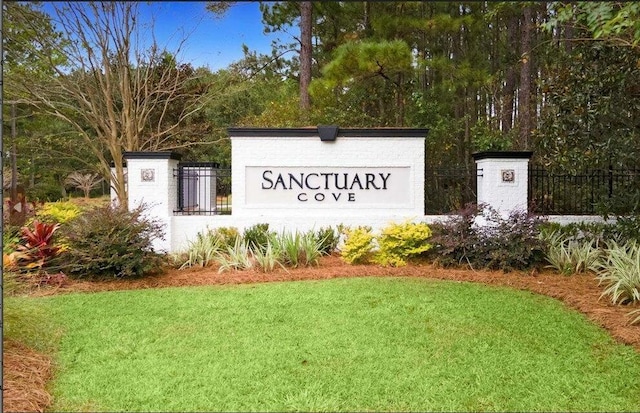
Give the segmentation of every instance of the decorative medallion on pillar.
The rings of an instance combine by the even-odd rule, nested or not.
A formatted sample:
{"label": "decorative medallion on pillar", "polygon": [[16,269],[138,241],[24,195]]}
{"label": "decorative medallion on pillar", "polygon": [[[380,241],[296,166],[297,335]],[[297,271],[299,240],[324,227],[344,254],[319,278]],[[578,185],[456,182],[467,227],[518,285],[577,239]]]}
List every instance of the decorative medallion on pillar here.
{"label": "decorative medallion on pillar", "polygon": [[501,170],[502,182],[505,183],[511,183],[515,182],[515,170],[513,169],[504,169],[506,170]]}
{"label": "decorative medallion on pillar", "polygon": [[155,170],[153,169],[141,169],[141,181],[144,182],[154,182],[155,180]]}

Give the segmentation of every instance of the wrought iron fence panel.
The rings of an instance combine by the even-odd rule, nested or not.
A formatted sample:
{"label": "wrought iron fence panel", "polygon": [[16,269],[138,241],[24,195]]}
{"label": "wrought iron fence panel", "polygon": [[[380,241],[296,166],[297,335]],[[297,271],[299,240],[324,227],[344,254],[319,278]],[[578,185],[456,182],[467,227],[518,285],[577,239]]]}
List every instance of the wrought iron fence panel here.
{"label": "wrought iron fence panel", "polygon": [[529,204],[531,212],[546,215],[598,215],[606,212],[610,214],[626,214],[637,212],[640,200],[640,169],[589,169],[576,174],[564,173],[554,173],[538,166],[531,166],[529,170]]}
{"label": "wrought iron fence panel", "polygon": [[425,214],[430,215],[438,215],[451,213],[459,210],[469,203],[475,203],[477,199],[476,187],[477,183],[477,175],[476,168],[463,165],[449,167],[425,168]]}
{"label": "wrought iron fence panel", "polygon": [[178,168],[174,170],[174,175],[177,179],[177,208],[174,213],[180,215],[212,215],[231,214],[231,170],[226,168],[221,169],[218,163],[212,162],[188,162],[179,164]]}

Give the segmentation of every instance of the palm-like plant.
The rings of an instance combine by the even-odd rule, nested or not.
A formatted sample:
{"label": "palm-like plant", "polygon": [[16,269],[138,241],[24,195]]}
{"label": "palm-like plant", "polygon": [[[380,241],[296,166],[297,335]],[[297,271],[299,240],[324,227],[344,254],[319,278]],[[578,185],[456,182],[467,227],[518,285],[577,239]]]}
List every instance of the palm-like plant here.
{"label": "palm-like plant", "polygon": [[37,220],[33,221],[33,231],[28,227],[21,228],[21,236],[23,244],[17,246],[16,251],[16,257],[19,265],[25,263],[27,268],[37,267],[40,268],[44,265],[46,261],[56,256],[60,251],[60,246],[53,246],[53,236],[59,227],[59,223],[53,224],[44,223]]}
{"label": "palm-like plant", "polygon": [[631,242],[621,245],[613,241],[609,241],[604,258],[592,265],[592,269],[597,273],[600,283],[605,285],[606,288],[602,295],[609,295],[614,304],[622,303],[620,304],[632,303],[640,301],[640,245],[635,242]]}

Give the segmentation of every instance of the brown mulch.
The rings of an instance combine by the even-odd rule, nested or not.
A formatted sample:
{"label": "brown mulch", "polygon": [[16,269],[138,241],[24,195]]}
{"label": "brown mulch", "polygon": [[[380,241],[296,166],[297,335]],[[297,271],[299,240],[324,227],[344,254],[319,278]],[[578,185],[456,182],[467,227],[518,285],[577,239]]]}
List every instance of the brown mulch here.
{"label": "brown mulch", "polygon": [[[600,298],[603,288],[591,274],[566,277],[550,271],[517,272],[507,273],[492,271],[480,271],[440,268],[431,264],[416,264],[397,268],[372,265],[347,265],[338,256],[322,257],[319,266],[310,268],[280,269],[266,274],[257,270],[235,271],[220,273],[214,267],[170,270],[162,274],[134,280],[84,281],[68,280],[57,287],[42,287],[32,293],[36,296],[68,293],[189,286],[237,284],[302,280],[312,280],[367,276],[381,277],[386,276],[407,276],[446,280],[475,282],[487,285],[507,286],[546,295],[562,301],[567,306],[583,313],[594,323],[606,329],[617,341],[632,346],[640,352],[640,325],[630,325],[628,313],[637,307],[613,305],[607,297]],[[8,374],[19,379],[12,383],[3,381],[4,389],[3,411],[42,411],[51,400],[40,396],[50,372],[50,361],[45,357],[39,359],[33,358],[34,364],[42,363],[41,367],[31,366],[27,367],[20,358],[8,357],[6,343],[3,363],[6,381]],[[17,404],[12,409],[13,397],[17,403],[30,397],[27,389],[33,393],[33,408],[22,408]],[[17,372],[33,370],[33,374],[14,374],[14,368]],[[25,384],[17,384],[20,378],[30,380]],[[16,351],[29,351],[33,350],[16,348]],[[46,372],[37,376],[36,371]]]}
{"label": "brown mulch", "polygon": [[47,381],[52,377],[51,361],[49,357],[38,353],[32,349],[18,342],[11,340],[3,340],[3,376],[2,380],[3,402],[2,410],[6,412],[43,412],[50,404],[52,400],[51,396],[45,389]]}

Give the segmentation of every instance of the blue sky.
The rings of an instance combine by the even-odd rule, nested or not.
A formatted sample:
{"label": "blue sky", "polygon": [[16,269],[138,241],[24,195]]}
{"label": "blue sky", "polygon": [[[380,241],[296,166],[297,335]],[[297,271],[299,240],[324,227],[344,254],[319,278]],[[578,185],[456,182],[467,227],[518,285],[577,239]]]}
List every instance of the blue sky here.
{"label": "blue sky", "polygon": [[[178,61],[190,63],[195,67],[207,66],[213,71],[223,68],[243,57],[242,44],[246,44],[250,49],[263,53],[270,53],[272,40],[290,38],[286,33],[276,33],[264,34],[258,1],[236,2],[221,18],[206,10],[206,2],[172,1],[157,1],[149,3],[139,2],[140,15],[145,23],[155,16],[155,33],[158,44],[167,47],[170,51],[174,49],[176,40],[182,38],[183,33],[189,36]],[[51,11],[51,4],[44,3],[44,11]]]}

